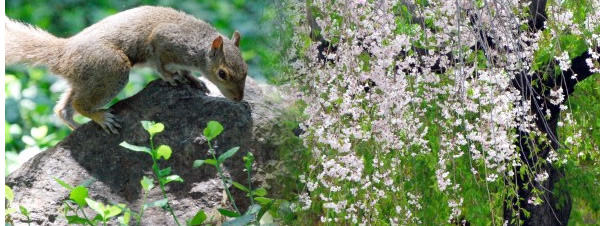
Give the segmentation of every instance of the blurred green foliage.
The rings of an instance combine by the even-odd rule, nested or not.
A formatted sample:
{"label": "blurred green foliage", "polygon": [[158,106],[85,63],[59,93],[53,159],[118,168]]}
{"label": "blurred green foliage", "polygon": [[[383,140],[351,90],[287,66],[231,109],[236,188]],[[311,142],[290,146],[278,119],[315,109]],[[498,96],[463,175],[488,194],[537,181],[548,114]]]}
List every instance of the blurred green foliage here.
{"label": "blurred green foliage", "polygon": [[[59,37],[69,37],[104,18],[122,11],[142,5],[154,5],[171,7],[185,12],[210,23],[225,36],[230,37],[236,29],[241,32],[242,38],[240,44],[243,56],[249,67],[249,75],[259,81],[275,81],[279,50],[275,50],[270,40],[275,34],[272,24],[276,14],[274,9],[269,6],[269,1],[245,0],[218,1],[200,0],[196,1],[150,0],[133,1],[111,0],[92,1],[82,0],[10,0],[5,3],[7,17],[40,27]],[[52,146],[69,134],[70,130],[53,113],[53,108],[67,84],[57,76],[52,76],[45,68],[29,68],[21,65],[6,67],[5,74],[5,131],[6,175],[14,170],[24,161],[48,147]],[[144,68],[131,71],[130,81],[126,87],[113,102],[134,95],[150,81],[158,78],[154,69]],[[77,116],[75,121],[84,122],[89,119]]]}
{"label": "blurred green foliage", "polygon": [[567,105],[572,111],[570,116],[563,112],[563,120],[568,122],[567,118],[571,118],[574,123],[566,123],[558,129],[559,135],[563,143],[573,143],[578,145],[570,145],[560,150],[570,161],[564,166],[566,178],[558,184],[559,189],[567,189],[571,195],[574,202],[574,211],[571,212],[571,218],[569,223],[575,225],[579,223],[592,225],[600,223],[600,197],[598,189],[600,185],[600,82],[600,74],[596,73],[590,77],[580,82],[576,85],[575,90],[568,100]]}

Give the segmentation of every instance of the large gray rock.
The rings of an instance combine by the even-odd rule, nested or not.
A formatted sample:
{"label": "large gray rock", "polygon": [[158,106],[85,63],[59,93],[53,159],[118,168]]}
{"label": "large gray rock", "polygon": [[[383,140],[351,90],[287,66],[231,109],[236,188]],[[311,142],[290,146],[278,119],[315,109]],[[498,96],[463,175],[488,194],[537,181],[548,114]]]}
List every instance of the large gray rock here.
{"label": "large gray rock", "polygon": [[[275,148],[273,141],[275,133],[267,132],[277,121],[281,114],[281,106],[270,98],[265,98],[265,88],[257,84],[249,78],[244,102],[237,103],[218,97],[207,96],[198,90],[186,85],[174,87],[159,81],[151,82],[146,88],[135,95],[118,103],[111,107],[122,121],[122,129],[119,135],[108,134],[94,123],[88,123],[83,125],[54,147],[43,152],[31,159],[20,168],[6,178],[7,183],[13,190],[16,195],[11,207],[25,206],[30,212],[32,225],[63,225],[67,223],[60,211],[63,202],[69,198],[69,192],[52,179],[58,178],[72,185],[78,185],[89,179],[95,180],[88,186],[90,198],[105,203],[123,203],[135,211],[140,211],[143,195],[140,183],[142,176],[153,176],[151,172],[152,161],[146,153],[133,152],[119,146],[122,141],[141,146],[149,146],[149,135],[142,127],[140,120],[158,121],[165,125],[165,130],[154,138],[154,145],[168,144],[174,152],[168,161],[161,160],[160,164],[161,168],[172,167],[172,173],[182,176],[184,183],[173,182],[167,185],[167,195],[176,214],[181,221],[191,218],[198,210],[203,209],[210,214],[215,208],[230,205],[224,201],[222,184],[214,167],[203,166],[195,170],[192,166],[194,160],[208,158],[208,144],[200,138],[208,121],[213,120],[219,121],[225,128],[223,133],[216,139],[217,153],[222,153],[232,147],[241,146],[240,151],[225,163],[226,171],[234,180],[246,185],[246,174],[243,170],[242,156],[250,149],[257,157],[256,165],[260,165],[271,158],[271,153]],[[175,225],[169,213],[159,208],[152,208],[145,211],[142,225]],[[243,193],[231,188],[240,206],[249,206]],[[161,199],[160,189],[156,187],[147,195],[148,202]],[[25,219],[19,214],[13,214],[13,220],[18,225],[24,223]],[[96,214],[86,207],[88,218]],[[218,95],[218,91],[212,87],[211,93]]]}

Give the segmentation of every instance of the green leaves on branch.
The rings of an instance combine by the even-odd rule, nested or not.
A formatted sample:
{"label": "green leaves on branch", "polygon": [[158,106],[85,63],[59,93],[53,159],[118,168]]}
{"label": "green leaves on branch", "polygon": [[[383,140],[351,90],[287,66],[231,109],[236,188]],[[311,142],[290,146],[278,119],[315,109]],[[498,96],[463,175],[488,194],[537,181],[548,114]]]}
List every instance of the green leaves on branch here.
{"label": "green leaves on branch", "polygon": [[[161,158],[165,160],[169,160],[172,154],[172,149],[166,145],[161,145],[156,149],[153,142],[153,136],[164,131],[164,124],[150,121],[141,121],[143,127],[150,135],[150,148],[135,146],[122,141],[121,146],[134,151],[140,151],[149,153],[153,161],[152,170],[158,180],[161,191],[164,199],[159,200],[144,204],[141,212],[138,216],[138,222],[143,214],[143,210],[152,207],[159,206],[169,211],[177,225],[180,225],[179,221],[168,203],[165,187],[165,185],[173,181],[184,182],[184,181],[179,175],[171,175],[171,167],[160,169],[158,162]],[[140,182],[143,188],[147,193],[154,187],[153,180],[144,176]]]}
{"label": "green leaves on branch", "polygon": [[74,187],[67,183],[57,178],[54,178],[55,181],[68,190],[70,190],[69,198],[73,201],[78,205],[84,208],[87,204],[85,199],[88,197],[88,190],[85,186],[81,185]]}
{"label": "green leaves on branch", "polygon": [[[215,121],[210,121],[204,131],[204,135],[208,141],[209,149],[209,153],[212,154],[212,159],[195,160],[192,167],[197,168],[206,163],[215,167],[222,181],[229,199],[235,210],[235,211],[224,209],[218,209],[219,213],[224,216],[233,218],[235,219],[223,223],[223,225],[247,225],[254,221],[257,224],[262,217],[271,207],[276,202],[272,199],[264,198],[267,194],[267,190],[263,188],[252,189],[251,185],[248,187],[240,183],[233,181],[229,178],[223,175],[221,166],[225,161],[233,156],[239,151],[240,147],[233,147],[216,158],[216,156],[210,141],[219,135],[224,130],[221,124]],[[247,212],[242,214],[236,206],[235,201],[228,188],[232,185],[239,190],[246,192],[248,197],[250,197],[252,204]],[[243,157],[244,162],[244,166],[248,175],[248,183],[251,183],[251,171],[254,158],[253,154],[249,152]],[[254,201],[260,203],[255,205]],[[188,224],[192,225],[190,221]]]}
{"label": "green leaves on branch", "polygon": [[225,160],[236,154],[239,149],[239,147],[234,147],[224,153],[215,160],[215,159],[195,160],[192,167],[197,168],[206,163],[211,165],[216,166],[217,164],[221,165]]}
{"label": "green leaves on branch", "polygon": [[[152,155],[153,159],[159,159],[164,158],[162,159],[168,160],[171,156],[172,150],[169,146],[165,145],[160,145],[157,149],[140,146],[130,144],[124,141],[119,145],[130,150],[138,152],[144,152]],[[151,140],[154,135],[163,131],[165,126],[161,123],[157,123],[149,121],[142,121],[143,128],[149,132],[151,136]]]}
{"label": "green leaves on branch", "polygon": [[[96,221],[101,221],[105,223],[110,219],[122,213],[125,208],[125,204],[110,205],[106,205],[101,202],[96,201],[89,198],[88,189],[83,185],[79,185],[75,187],[57,178],[53,179],[63,187],[70,191],[69,195],[69,199],[79,206],[78,210],[87,206],[94,210],[97,214],[92,220],[88,219],[84,213],[84,217],[79,216],[77,211],[73,211],[76,215],[65,216],[69,224],[83,224],[94,225]],[[129,222],[129,210],[127,210],[123,218],[118,219],[121,222]],[[28,210],[21,206],[21,211],[25,216],[29,217]],[[74,210],[66,202],[66,210]],[[89,184],[89,180],[85,180],[83,184]],[[68,213],[65,210],[65,215]]]}

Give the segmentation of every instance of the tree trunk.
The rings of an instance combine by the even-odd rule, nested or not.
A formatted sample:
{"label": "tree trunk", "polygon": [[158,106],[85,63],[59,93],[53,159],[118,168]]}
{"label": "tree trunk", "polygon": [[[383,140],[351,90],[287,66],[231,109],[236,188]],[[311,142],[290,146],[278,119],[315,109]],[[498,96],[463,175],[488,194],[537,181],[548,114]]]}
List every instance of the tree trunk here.
{"label": "tree trunk", "polygon": [[[521,219],[524,225],[568,225],[572,204],[570,196],[567,190],[555,189],[555,185],[564,177],[564,170],[544,161],[550,152],[558,149],[557,125],[560,114],[560,106],[549,104],[543,110],[536,101],[533,91],[543,97],[549,97],[549,88],[544,92],[541,87],[536,88],[531,85],[530,78],[536,79],[547,87],[561,87],[565,93],[565,98],[562,103],[566,102],[569,95],[573,93],[576,84],[592,75],[584,59],[591,58],[587,51],[572,60],[570,70],[565,71],[562,76],[542,80],[541,74],[531,77],[523,73],[513,80],[513,86],[520,90],[525,102],[530,100],[531,111],[536,115],[536,126],[549,141],[549,144],[532,141],[529,133],[518,131],[518,144],[521,151],[520,156],[523,162],[527,162],[531,166],[541,164],[540,168],[533,168],[534,175],[545,172],[549,175],[548,180],[539,183],[526,175],[520,176],[516,174],[515,178],[518,188],[519,200],[507,200],[504,209],[504,218],[512,225],[519,223],[514,220]],[[542,197],[543,203],[539,205],[528,204],[528,200],[534,196],[532,185],[539,190],[544,191]],[[545,119],[545,110],[550,109],[550,119]],[[574,74],[578,74],[577,79],[570,78]],[[518,209],[517,204],[523,209]],[[529,212],[529,218],[525,213]]]}

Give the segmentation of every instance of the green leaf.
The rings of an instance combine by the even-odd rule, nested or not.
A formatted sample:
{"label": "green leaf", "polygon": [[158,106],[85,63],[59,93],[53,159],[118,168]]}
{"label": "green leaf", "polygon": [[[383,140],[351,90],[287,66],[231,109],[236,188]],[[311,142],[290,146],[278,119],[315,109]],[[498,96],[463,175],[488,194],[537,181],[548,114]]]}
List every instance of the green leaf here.
{"label": "green leaf", "polygon": [[[275,201],[271,199],[268,203],[264,204],[261,203],[261,205],[265,205],[264,206],[259,212],[257,215],[257,221],[260,221],[262,218],[267,212],[275,202]],[[261,198],[263,197],[258,197]]]}
{"label": "green leaf", "polygon": [[254,221],[254,215],[243,215],[245,216],[238,217],[235,219],[223,223],[222,226],[232,226],[245,225],[249,224],[253,219]]}
{"label": "green leaf", "polygon": [[88,196],[88,189],[83,186],[78,186],[71,190],[69,198],[77,203],[79,206],[84,207],[86,206],[86,199]]}
{"label": "green leaf", "polygon": [[281,203],[278,205],[279,207],[278,211],[277,209],[277,213],[284,221],[288,221],[291,220],[294,216],[294,214],[290,207],[290,203],[286,200],[281,200]]}
{"label": "green leaf", "polygon": [[107,206],[107,207],[105,210],[105,219],[108,219],[113,217],[116,216],[121,213],[123,208],[125,208],[125,204],[116,204],[118,205],[111,206]]}
{"label": "green leaf", "polygon": [[97,225],[95,224],[94,223],[94,222],[101,221],[105,220],[104,219],[102,215],[101,214],[97,214],[92,220],[93,225]]}
{"label": "green leaf", "polygon": [[7,208],[9,209],[5,209],[5,216],[9,215],[17,211],[16,209],[12,208]]}
{"label": "green leaf", "polygon": [[29,218],[29,214],[28,210],[23,206],[21,205],[19,206],[20,210],[21,214],[22,214],[27,217]]}
{"label": "green leaf", "polygon": [[9,203],[13,201],[14,198],[14,194],[11,188],[6,185],[5,186],[5,197],[8,201]]}
{"label": "green leaf", "polygon": [[142,120],[141,123],[144,129],[147,131],[150,129],[151,125],[155,124],[155,122],[151,121],[146,121]]}
{"label": "green leaf", "polygon": [[569,35],[564,35],[560,36],[560,43],[561,49],[567,50],[571,59],[576,57],[580,55],[588,49],[585,39],[581,38],[576,35],[568,34]]}
{"label": "green leaf", "polygon": [[158,176],[161,178],[167,176],[171,174],[171,167],[168,167],[159,171]]}
{"label": "green leaf", "polygon": [[262,197],[266,195],[267,193],[266,189],[262,188],[258,188],[252,191],[253,196],[254,195]]}
{"label": "green leaf", "polygon": [[161,207],[161,208],[167,205],[168,199],[164,198],[166,199],[162,199],[158,200],[148,203],[144,204],[144,207],[142,208],[146,209],[154,207]]}
{"label": "green leaf", "polygon": [[195,160],[193,164],[193,168],[197,168],[203,165],[205,160]]}
{"label": "green leaf", "polygon": [[164,185],[165,185],[171,182],[175,181],[183,183],[184,181],[180,176],[176,175],[173,175],[163,178],[160,179]]}
{"label": "green leaf", "polygon": [[172,151],[170,147],[166,145],[162,145],[158,147],[157,152],[157,159],[160,159],[162,157],[166,160],[168,160],[170,157],[172,153]]}
{"label": "green leaf", "polygon": [[234,155],[239,149],[239,147],[235,147],[230,149],[229,150],[218,157],[218,163],[220,164],[224,162],[227,159]]}
{"label": "green leaf", "polygon": [[261,210],[261,206],[259,204],[255,204],[251,206],[250,207],[244,215],[252,215],[260,211]]}
{"label": "green leaf", "polygon": [[273,199],[262,197],[257,197],[253,199],[258,202],[258,203],[262,205],[266,205],[274,201]]}
{"label": "green leaf", "polygon": [[164,130],[164,125],[161,123],[156,123],[152,121],[141,121],[142,125],[146,131],[148,131],[152,137],[153,136],[161,132]]}
{"label": "green leaf", "polygon": [[237,182],[233,181],[230,182],[234,185],[233,186],[241,190],[249,193],[251,191],[248,188],[241,184]]}
{"label": "green leaf", "polygon": [[164,129],[164,124],[160,123],[157,123],[155,124],[150,128],[149,133],[153,135],[157,134],[163,131]]}
{"label": "green leaf", "polygon": [[74,215],[70,216],[66,216],[67,222],[70,224],[77,224],[84,225],[90,223],[87,219]]}
{"label": "green leaf", "polygon": [[246,169],[250,169],[252,165],[254,158],[253,154],[251,152],[247,152],[246,156],[243,157],[243,159],[245,163],[245,167]]}
{"label": "green leaf", "polygon": [[203,210],[199,210],[196,214],[191,220],[189,223],[189,225],[193,226],[197,225],[201,225],[207,218],[207,217],[204,211]]}
{"label": "green leaf", "polygon": [[215,166],[217,165],[217,161],[213,159],[208,159],[204,160],[204,163],[209,164]]}
{"label": "green leaf", "polygon": [[128,210],[124,212],[123,216],[120,216],[118,219],[120,226],[125,226],[129,225],[131,214],[132,213]]}
{"label": "green leaf", "polygon": [[138,152],[145,152],[149,154],[151,154],[151,152],[149,148],[140,146],[133,145],[128,143],[124,141],[119,145],[130,150]]}
{"label": "green leaf", "polygon": [[219,135],[223,131],[223,127],[219,122],[215,121],[210,121],[207,123],[207,127],[206,127],[203,132],[208,141],[210,141]]}
{"label": "green leaf", "polygon": [[240,217],[241,215],[239,213],[228,210],[227,209],[219,208],[218,210],[221,215],[229,217]]}
{"label": "green leaf", "polygon": [[85,198],[85,200],[89,206],[91,208],[97,213],[99,214],[102,219],[106,219],[105,216],[105,209],[104,204],[100,203],[102,202],[97,202],[91,199],[87,198]]}
{"label": "green leaf", "polygon": [[148,192],[149,191],[154,187],[153,181],[154,180],[145,176],[143,176],[142,180],[140,182],[144,190]]}
{"label": "green leaf", "polygon": [[63,187],[69,190],[73,190],[74,188],[74,187],[63,181],[57,178],[55,178],[53,179]]}

